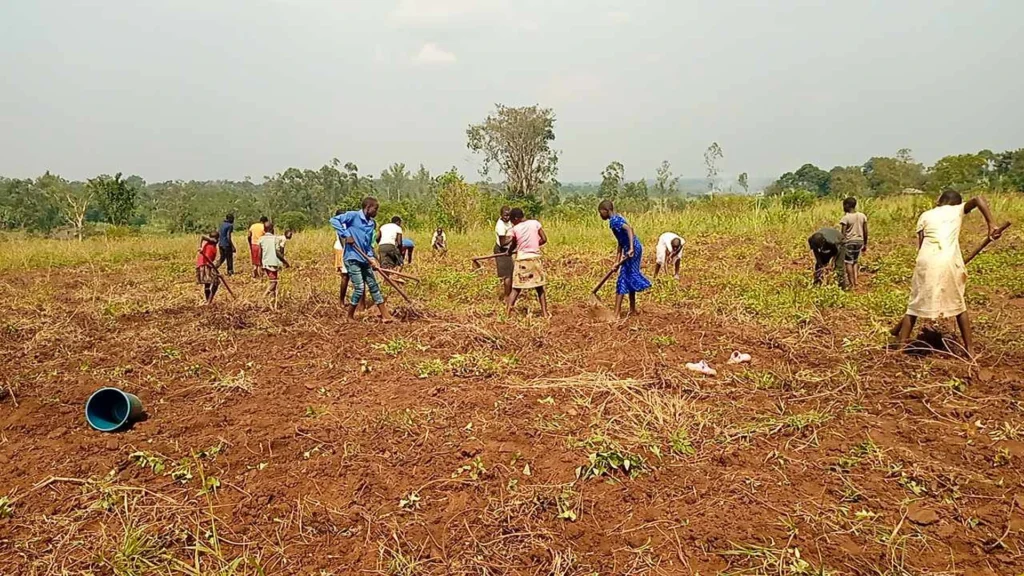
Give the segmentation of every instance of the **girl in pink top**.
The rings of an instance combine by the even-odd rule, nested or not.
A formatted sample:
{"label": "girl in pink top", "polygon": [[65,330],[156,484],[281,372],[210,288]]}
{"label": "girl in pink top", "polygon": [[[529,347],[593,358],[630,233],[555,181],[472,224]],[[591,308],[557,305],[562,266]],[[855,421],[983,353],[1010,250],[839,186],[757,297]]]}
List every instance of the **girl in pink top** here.
{"label": "girl in pink top", "polygon": [[512,290],[508,297],[506,313],[510,315],[519,295],[523,289],[536,288],[542,315],[548,316],[545,291],[546,279],[541,253],[541,246],[547,243],[547,237],[540,223],[535,220],[524,220],[524,214],[521,208],[513,208],[510,214],[513,225],[511,235],[512,239],[508,247],[510,255],[514,250],[516,255],[514,267]]}

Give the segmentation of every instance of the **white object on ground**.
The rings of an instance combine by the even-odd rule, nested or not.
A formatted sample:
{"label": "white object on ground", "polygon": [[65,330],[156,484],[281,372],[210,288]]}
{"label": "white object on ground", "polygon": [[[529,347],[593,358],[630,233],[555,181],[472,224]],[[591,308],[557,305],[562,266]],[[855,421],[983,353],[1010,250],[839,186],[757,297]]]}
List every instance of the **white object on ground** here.
{"label": "white object on ground", "polygon": [[706,361],[702,360],[700,362],[694,363],[686,363],[685,367],[689,370],[697,372],[710,376],[717,376],[717,371],[710,367]]}
{"label": "white object on ground", "polygon": [[738,364],[743,363],[750,362],[752,359],[751,355],[737,351],[734,351],[731,356],[727,363],[730,364]]}

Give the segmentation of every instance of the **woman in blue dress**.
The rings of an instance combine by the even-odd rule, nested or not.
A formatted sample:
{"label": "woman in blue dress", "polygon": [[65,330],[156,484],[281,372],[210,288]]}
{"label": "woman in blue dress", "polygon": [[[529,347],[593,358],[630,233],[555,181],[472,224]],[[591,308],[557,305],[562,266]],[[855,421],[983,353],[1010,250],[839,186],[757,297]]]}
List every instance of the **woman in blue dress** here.
{"label": "woman in blue dress", "polygon": [[609,221],[610,228],[618,243],[619,274],[617,278],[615,312],[617,317],[621,315],[621,311],[623,296],[629,294],[630,314],[636,314],[636,293],[646,290],[651,287],[651,283],[642,273],[640,268],[643,249],[640,241],[636,236],[624,217],[615,211],[613,203],[609,200],[604,200],[599,205],[598,210],[602,219]]}

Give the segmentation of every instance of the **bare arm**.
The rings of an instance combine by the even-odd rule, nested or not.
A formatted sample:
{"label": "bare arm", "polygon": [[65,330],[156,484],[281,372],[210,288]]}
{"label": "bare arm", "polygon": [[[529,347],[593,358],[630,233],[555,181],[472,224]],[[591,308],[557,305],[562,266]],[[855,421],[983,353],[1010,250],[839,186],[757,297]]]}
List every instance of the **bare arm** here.
{"label": "bare arm", "polygon": [[868,240],[869,236],[868,231],[868,224],[865,220],[863,228],[863,233],[864,237],[863,242],[862,252],[866,250],[868,246]]}
{"label": "bare arm", "polygon": [[634,248],[635,238],[634,233],[631,227],[628,224],[623,227],[627,233],[628,237],[629,248],[626,252],[626,257],[631,258],[634,254]]}
{"label": "bare arm", "polygon": [[996,229],[996,225],[987,202],[984,197],[978,196],[967,201],[964,206],[964,213],[968,214],[976,208],[982,213],[987,225],[989,237],[996,240],[1001,235]]}
{"label": "bare arm", "polygon": [[546,244],[548,240],[545,232],[542,228],[538,230],[540,239],[539,243],[540,247]]}
{"label": "bare arm", "polygon": [[276,250],[276,254],[279,260],[283,263],[285,267],[290,267],[290,265],[286,259],[285,260],[284,252],[281,248],[277,248]]}
{"label": "bare arm", "polygon": [[923,246],[924,235],[924,230],[917,232],[918,248],[920,251],[922,244]]}

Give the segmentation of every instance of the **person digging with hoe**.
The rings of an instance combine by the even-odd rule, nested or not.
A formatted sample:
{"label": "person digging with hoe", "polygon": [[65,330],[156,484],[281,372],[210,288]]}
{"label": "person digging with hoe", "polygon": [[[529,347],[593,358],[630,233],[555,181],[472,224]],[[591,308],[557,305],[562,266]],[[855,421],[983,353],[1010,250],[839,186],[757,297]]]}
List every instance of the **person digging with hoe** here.
{"label": "person digging with hoe", "polygon": [[965,263],[959,246],[959,235],[964,215],[978,209],[984,218],[988,229],[988,239],[995,240],[1001,236],[1003,230],[996,227],[986,200],[979,196],[964,202],[960,193],[948,188],[942,192],[937,201],[937,206],[923,213],[917,222],[917,236],[919,249],[912,279],[912,289],[906,313],[899,326],[896,345],[903,346],[909,338],[917,318],[935,319],[955,316],[966,354],[971,358],[973,351],[973,341],[972,328],[965,301],[965,290],[967,277]]}
{"label": "person digging with hoe", "polygon": [[640,241],[624,217],[616,212],[611,200],[603,200],[598,207],[598,211],[601,218],[608,221],[611,230],[617,241],[618,278],[616,288],[615,316],[620,318],[623,298],[628,293],[631,314],[636,314],[636,293],[644,291],[651,287],[651,282],[641,273],[641,266],[643,249]]}
{"label": "person digging with hoe", "polygon": [[196,263],[196,271],[197,283],[203,286],[204,297],[206,305],[211,305],[213,301],[220,284],[220,279],[214,259],[217,255],[217,246],[220,235],[218,231],[213,231],[206,235],[201,236]]}
{"label": "person digging with hoe", "polygon": [[375,217],[379,207],[378,201],[373,196],[362,199],[361,210],[347,212],[333,217],[330,221],[344,247],[343,261],[353,288],[351,299],[348,306],[348,319],[354,319],[357,306],[367,289],[384,322],[391,322],[393,319],[386,309],[384,299],[374,274],[374,270],[380,270],[380,265],[374,256],[373,243],[376,227]]}
{"label": "person digging with hoe", "polygon": [[510,233],[511,238],[506,250],[510,254],[515,253],[514,269],[512,279],[512,289],[507,301],[506,313],[509,317],[522,290],[533,288],[537,293],[542,315],[548,318],[545,289],[546,279],[540,247],[547,243],[546,235],[538,220],[525,220],[523,209],[515,208],[510,211],[510,219],[513,226]]}
{"label": "person digging with hoe", "polygon": [[265,296],[269,298],[273,309],[277,310],[278,302],[279,274],[282,268],[291,267],[284,255],[285,246],[284,237],[275,235],[274,223],[268,220],[264,225],[264,233],[260,236],[259,244],[262,270],[269,281]]}
{"label": "person digging with hoe", "polygon": [[502,281],[502,300],[507,300],[512,290],[513,260],[508,254],[507,246],[511,239],[511,232],[513,225],[510,221],[510,208],[503,205],[500,209],[500,215],[495,225],[495,233],[496,243],[493,250],[493,254],[500,255],[495,258],[497,276]]}

